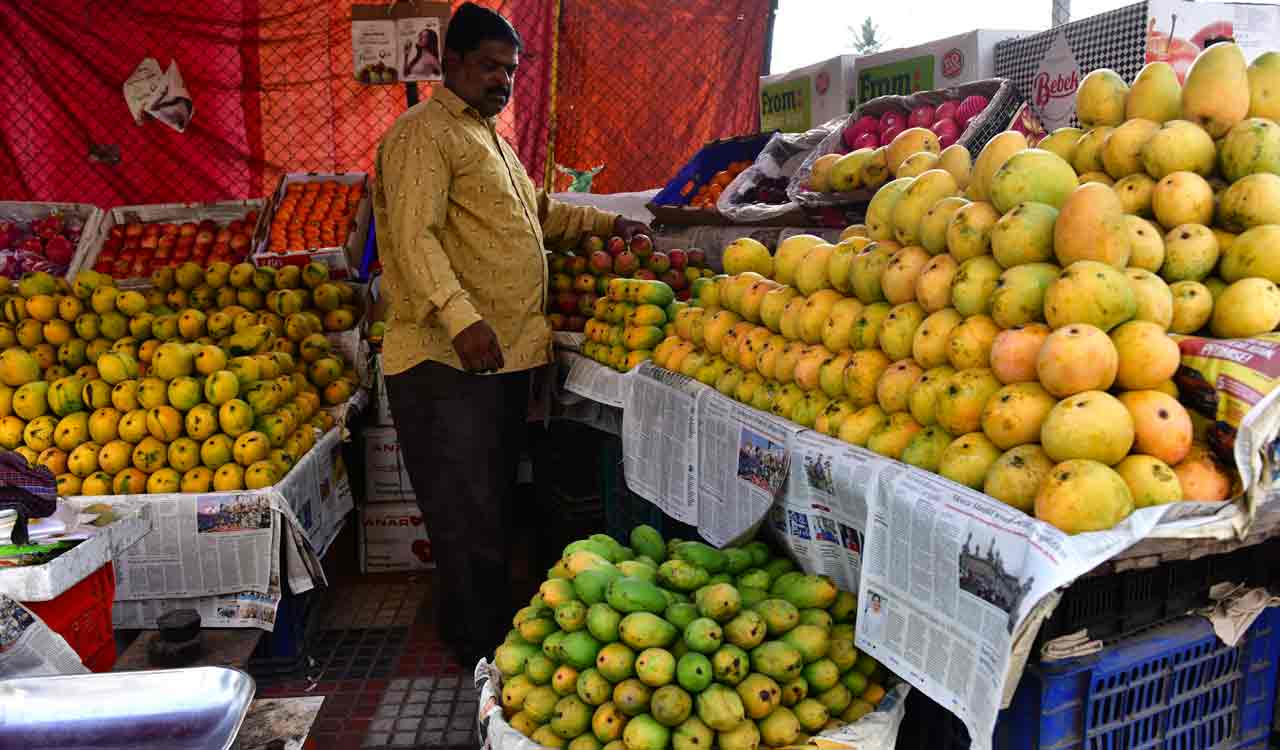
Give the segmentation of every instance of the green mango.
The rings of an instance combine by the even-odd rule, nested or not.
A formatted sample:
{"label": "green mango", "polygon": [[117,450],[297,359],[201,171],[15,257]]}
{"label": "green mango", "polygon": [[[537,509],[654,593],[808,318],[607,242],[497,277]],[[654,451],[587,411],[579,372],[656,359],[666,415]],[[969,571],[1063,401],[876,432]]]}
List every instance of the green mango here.
{"label": "green mango", "polygon": [[632,529],[629,537],[630,545],[639,555],[648,557],[657,563],[665,561],[667,557],[666,545],[660,533],[652,527],[647,525],[640,525]]}
{"label": "green mango", "polygon": [[606,593],[606,599],[610,606],[619,612],[628,613],[641,612],[662,613],[668,605],[668,599],[658,587],[651,583],[638,579],[622,577],[614,580],[609,584]]}
{"label": "green mango", "polygon": [[675,556],[706,570],[711,574],[716,574],[726,569],[728,560],[725,553],[702,542],[686,542],[676,547]]}
{"label": "green mango", "polygon": [[788,682],[800,676],[804,664],[803,657],[800,651],[787,643],[780,641],[767,641],[751,651],[751,668],[780,682]]}
{"label": "green mango", "polygon": [[648,648],[664,648],[676,640],[678,633],[674,626],[651,612],[634,612],[624,617],[619,626],[619,633],[621,641],[635,650],[642,650]]}

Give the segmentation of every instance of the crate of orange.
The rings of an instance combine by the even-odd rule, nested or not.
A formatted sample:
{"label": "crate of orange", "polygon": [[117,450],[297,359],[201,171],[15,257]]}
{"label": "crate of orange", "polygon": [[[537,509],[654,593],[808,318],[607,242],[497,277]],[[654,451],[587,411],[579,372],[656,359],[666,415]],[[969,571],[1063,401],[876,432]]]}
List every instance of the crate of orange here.
{"label": "crate of orange", "polygon": [[773,134],[763,133],[715,141],[704,145],[647,206],[659,224],[686,225],[726,225],[730,223],[715,207],[720,195],[733,179],[752,164]]}
{"label": "crate of orange", "polygon": [[283,176],[276,190],[268,201],[263,221],[259,223],[254,239],[254,263],[259,266],[282,267],[288,265],[302,266],[314,261],[325,262],[334,278],[349,279],[357,275],[369,230],[371,210],[367,174],[360,172],[330,174],[312,173],[291,173]]}

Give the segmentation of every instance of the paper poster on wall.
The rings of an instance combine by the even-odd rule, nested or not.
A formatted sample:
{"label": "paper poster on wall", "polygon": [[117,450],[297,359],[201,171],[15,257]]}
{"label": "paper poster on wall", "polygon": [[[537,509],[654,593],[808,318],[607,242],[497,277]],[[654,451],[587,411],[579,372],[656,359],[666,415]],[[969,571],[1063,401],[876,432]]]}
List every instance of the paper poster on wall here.
{"label": "paper poster on wall", "polygon": [[396,2],[390,5],[353,5],[351,18],[352,28],[353,69],[356,80],[366,84],[391,84],[410,81],[437,82],[442,81],[444,36],[449,17],[449,3],[410,0]]}

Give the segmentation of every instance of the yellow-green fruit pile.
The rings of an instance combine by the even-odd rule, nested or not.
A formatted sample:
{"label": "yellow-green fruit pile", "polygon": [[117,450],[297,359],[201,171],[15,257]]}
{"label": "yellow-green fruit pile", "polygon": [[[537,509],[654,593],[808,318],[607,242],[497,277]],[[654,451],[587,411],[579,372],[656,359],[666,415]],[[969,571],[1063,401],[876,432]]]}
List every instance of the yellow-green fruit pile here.
{"label": "yellow-green fruit pile", "polygon": [[542,746],[578,750],[695,750],[781,747],[805,743],[811,735],[838,727],[873,712],[885,695],[886,669],[853,646],[857,599],[825,577],[803,575],[789,559],[774,557],[761,541],[720,550],[698,542],[666,541],[650,526],[633,529],[628,548],[603,533],[568,545],[529,605],[515,614],[513,629],[495,653],[494,663],[503,676],[502,705],[509,724]]}
{"label": "yellow-green fruit pile", "polygon": [[28,274],[0,297],[0,446],[52,471],[62,496],[189,492],[262,488],[276,483],[333,423],[321,406],[346,402],[358,387],[354,371],[332,350],[324,332],[347,330],[355,324],[354,290],[328,280],[327,268],[320,264],[276,270],[218,263],[204,269],[190,263],[157,271],[147,291],[119,290],[107,275],[82,271],[71,284],[42,273]]}
{"label": "yellow-green fruit pile", "polygon": [[593,316],[584,327],[586,338],[582,352],[593,360],[625,372],[651,358],[653,348],[670,333],[669,318],[676,311],[674,293],[670,286],[661,281],[628,279],[611,279],[607,286],[607,296],[600,297],[594,302]]}
{"label": "yellow-green fruit pile", "polygon": [[1233,469],[1218,462],[1204,439],[1211,421],[1178,402],[1179,337],[1192,334],[1222,338],[1275,337],[1280,317],[1280,112],[1272,86],[1280,87],[1280,55],[1268,52],[1249,67],[1234,44],[1217,44],[1200,54],[1182,87],[1167,63],[1151,63],[1129,87],[1110,70],[1093,71],[1081,81],[1076,108],[1087,129],[1063,128],[1031,149],[1021,132],[999,133],[970,164],[953,159],[918,172],[907,147],[916,144],[936,154],[935,141],[908,129],[886,148],[891,176],[867,206],[866,223],[848,228],[836,246],[805,234],[784,240],[773,255],[752,239],[737,240],[724,251],[726,276],[695,283],[691,306],[675,310],[674,333],[654,351],[654,362],[709,384],[743,402],[980,490],[1072,533],[1112,528],[1138,507],[1181,501],[1223,501],[1237,491]]}

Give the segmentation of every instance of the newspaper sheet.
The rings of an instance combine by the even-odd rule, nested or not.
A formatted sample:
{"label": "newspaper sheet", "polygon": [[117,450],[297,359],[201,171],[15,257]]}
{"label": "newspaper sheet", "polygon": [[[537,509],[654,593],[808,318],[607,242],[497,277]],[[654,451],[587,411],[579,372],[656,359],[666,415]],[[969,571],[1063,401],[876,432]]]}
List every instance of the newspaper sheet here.
{"label": "newspaper sheet", "polygon": [[645,362],[627,376],[631,380],[623,412],[623,448],[626,483],[632,491],[656,505],[668,515],[684,523],[698,525],[697,453],[698,443],[697,397],[705,385]]}
{"label": "newspaper sheet", "polygon": [[[88,673],[79,657],[62,636],[52,630],[32,612],[4,594],[0,594],[0,679]],[[0,705],[0,718],[4,708]]]}
{"label": "newspaper sheet", "polygon": [[700,535],[713,544],[723,546],[749,538],[766,515],[785,486],[791,463],[791,442],[801,427],[745,406],[710,388],[703,388],[696,405],[698,441],[697,446],[698,527]]}
{"label": "newspaper sheet", "polygon": [[568,371],[564,385],[564,389],[602,404],[617,407],[624,406],[631,381],[626,374],[600,364],[582,355],[567,351],[560,354],[561,363],[568,363]]}

